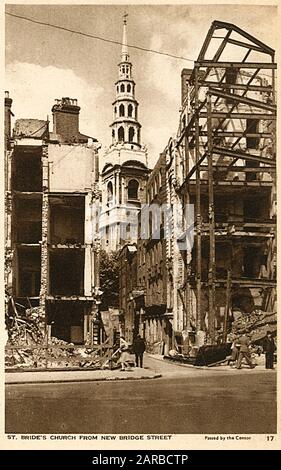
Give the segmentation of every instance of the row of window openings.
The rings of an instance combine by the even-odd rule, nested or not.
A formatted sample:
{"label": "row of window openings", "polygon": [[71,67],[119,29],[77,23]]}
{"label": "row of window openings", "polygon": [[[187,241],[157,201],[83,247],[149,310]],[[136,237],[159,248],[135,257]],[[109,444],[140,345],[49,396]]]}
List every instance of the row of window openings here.
{"label": "row of window openings", "polygon": [[[249,118],[250,119],[246,119],[246,124],[245,133],[248,134],[258,134],[259,132],[259,122],[261,122],[257,119],[253,119]],[[246,137],[246,147],[249,149],[257,149],[259,145],[260,138],[258,137]],[[186,127],[187,123],[186,118],[186,116],[183,116],[182,121],[182,130]],[[195,146],[195,142],[191,142],[190,149],[194,148]],[[243,132],[242,129],[241,132]]]}
{"label": "row of window openings", "polygon": [[[117,132],[118,142],[124,142],[125,140],[125,132],[123,126],[119,127]],[[129,127],[129,133],[128,138],[129,142],[134,142],[135,133],[135,129],[133,127]],[[112,136],[114,140],[116,136],[116,133],[114,129],[112,131]],[[140,132],[138,129],[137,136],[137,140],[139,143],[140,136]]]}
{"label": "row of window openings", "polygon": [[148,203],[150,204],[154,198],[159,192],[161,187],[162,187],[162,176],[161,172],[159,176],[158,174],[154,182],[148,190]]}
{"label": "row of window openings", "polygon": [[[133,117],[133,112],[134,108],[133,105],[129,104],[127,110],[127,116],[129,117]],[[122,103],[119,107],[119,115],[120,117],[124,117],[125,115],[125,107]],[[115,115],[117,115],[118,109],[116,106],[114,109]]]}
{"label": "row of window openings", "polygon": [[122,65],[120,68],[121,73],[124,74],[129,74],[129,65]]}
{"label": "row of window openings", "polygon": [[[133,179],[128,182],[128,200],[138,200],[139,184],[137,180]],[[107,200],[110,201],[113,199],[113,185],[111,181],[107,184]]]}
{"label": "row of window openings", "polygon": [[122,92],[120,93],[125,93],[123,92],[127,91],[127,93],[131,93],[132,90],[133,92],[133,88],[129,83],[125,88],[125,84],[124,84],[119,85],[121,86],[117,85],[117,93]]}

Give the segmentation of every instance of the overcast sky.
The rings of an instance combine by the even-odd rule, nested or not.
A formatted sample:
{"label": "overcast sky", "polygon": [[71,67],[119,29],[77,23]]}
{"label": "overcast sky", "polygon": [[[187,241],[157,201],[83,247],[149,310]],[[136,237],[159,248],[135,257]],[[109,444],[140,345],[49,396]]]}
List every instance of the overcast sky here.
{"label": "overcast sky", "polygon": [[[111,143],[111,133],[109,127],[112,120],[112,103],[114,99],[114,83],[119,75],[117,65],[120,59],[121,46],[38,25],[6,15],[6,87],[14,101],[13,108],[16,118],[34,118],[45,119],[48,114],[51,119],[51,108],[55,98],[66,96],[77,98],[80,106],[80,131],[97,138],[104,148]],[[114,40],[122,41],[122,16],[125,10],[128,14],[128,40],[129,44],[162,51],[196,60],[203,41],[213,20],[220,20],[234,23],[270,46],[276,49],[276,7],[269,6],[209,5],[196,6],[188,5],[128,5],[6,5],[6,11],[72,29]],[[192,62],[184,61],[133,49],[129,49],[131,60],[133,64],[133,75],[136,82],[136,97],[139,102],[139,120],[142,125],[142,143],[146,144],[149,150],[150,167],[156,162],[159,154],[165,147],[170,136],[174,135],[177,129],[180,103],[180,73],[183,67],[193,68]]]}

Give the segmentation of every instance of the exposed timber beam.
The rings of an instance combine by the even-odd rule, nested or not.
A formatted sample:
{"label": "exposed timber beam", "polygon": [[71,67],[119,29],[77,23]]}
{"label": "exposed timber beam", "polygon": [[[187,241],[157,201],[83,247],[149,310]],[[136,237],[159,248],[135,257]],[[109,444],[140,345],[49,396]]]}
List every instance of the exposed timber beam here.
{"label": "exposed timber beam", "polygon": [[[275,166],[275,161],[262,157],[250,154],[240,151],[239,152],[234,150],[228,149],[230,148],[220,147],[214,146],[212,150],[213,150],[213,153],[225,156],[241,159],[239,158],[244,159],[250,161],[257,161],[261,163],[267,164],[271,166]],[[257,166],[257,172],[258,170],[259,166],[258,168]],[[234,168],[236,167],[231,167]]]}
{"label": "exposed timber beam", "polygon": [[250,62],[223,62],[221,61],[215,62],[207,60],[200,60],[202,61],[195,62],[195,67],[219,68],[234,68],[243,69],[247,68],[254,69],[258,68],[261,69],[277,69],[277,64],[275,63]]}
{"label": "exposed timber beam", "polygon": [[225,92],[212,88],[211,87],[207,93],[208,94],[223,98],[228,99],[228,98],[239,103],[247,104],[254,107],[273,112],[276,111],[276,106],[272,105],[253,99]]}
{"label": "exposed timber beam", "polygon": [[214,81],[204,80],[199,80],[201,86],[222,87],[220,88],[230,89],[245,90],[249,91],[268,92],[268,93],[272,92],[272,88],[271,86],[267,86],[251,85],[237,83],[235,84],[230,84],[223,82],[224,83]]}
{"label": "exposed timber beam", "polygon": [[[276,118],[276,113],[267,114],[261,113],[250,113],[252,112],[246,113],[222,112],[221,112],[213,111],[211,115],[212,118],[236,119],[247,119],[251,118],[252,119],[271,120],[275,120]],[[207,112],[201,112],[199,116],[201,118],[207,118]]]}

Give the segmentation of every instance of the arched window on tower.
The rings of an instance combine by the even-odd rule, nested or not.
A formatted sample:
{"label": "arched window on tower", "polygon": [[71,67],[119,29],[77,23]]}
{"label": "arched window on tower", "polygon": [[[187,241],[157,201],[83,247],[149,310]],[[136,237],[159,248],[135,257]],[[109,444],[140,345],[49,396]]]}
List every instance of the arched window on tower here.
{"label": "arched window on tower", "polygon": [[137,134],[137,142],[140,143],[140,129],[138,129]]}
{"label": "arched window on tower", "polygon": [[128,109],[128,117],[132,117],[133,112],[133,108],[132,104],[129,104]]}
{"label": "arched window on tower", "polygon": [[123,84],[121,84],[120,88],[121,92],[125,92],[125,85]]}
{"label": "arched window on tower", "polygon": [[133,142],[134,138],[135,131],[133,127],[129,127],[129,142]]}
{"label": "arched window on tower", "polygon": [[116,130],[112,129],[112,137],[114,140],[115,136],[115,131]]}
{"label": "arched window on tower", "polygon": [[131,86],[129,83],[127,86],[127,92],[130,93],[131,91]]}
{"label": "arched window on tower", "polygon": [[115,105],[114,110],[116,116],[117,113],[117,107]]}
{"label": "arched window on tower", "polygon": [[112,201],[113,197],[113,186],[111,180],[107,185],[107,201],[110,202]]}
{"label": "arched window on tower", "polygon": [[117,84],[117,93],[119,93],[119,86]]}
{"label": "arched window on tower", "polygon": [[121,125],[121,127],[119,127],[118,132],[118,140],[119,142],[123,142],[124,140],[124,129]]}
{"label": "arched window on tower", "polygon": [[[153,232],[153,230],[152,211],[149,211],[149,237],[151,237]],[[151,255],[152,257],[152,252]]]}
{"label": "arched window on tower", "polygon": [[138,200],[138,194],[139,184],[137,180],[133,179],[129,181],[128,186],[128,200]]}
{"label": "arched window on tower", "polygon": [[119,107],[119,114],[122,118],[125,114],[125,109],[123,104],[122,103]]}

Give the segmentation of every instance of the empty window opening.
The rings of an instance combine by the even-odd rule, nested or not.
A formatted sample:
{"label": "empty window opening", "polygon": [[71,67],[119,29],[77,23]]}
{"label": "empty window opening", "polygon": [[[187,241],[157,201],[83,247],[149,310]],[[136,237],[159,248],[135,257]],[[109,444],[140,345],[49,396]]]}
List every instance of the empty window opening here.
{"label": "empty window opening", "polygon": [[107,200],[108,202],[112,201],[113,197],[113,186],[111,180],[107,185]]}
{"label": "empty window opening", "polygon": [[119,108],[119,114],[122,118],[125,114],[125,109],[123,104],[121,104]]}
{"label": "empty window opening", "polygon": [[[247,134],[258,134],[259,130],[259,120],[257,119],[247,119],[246,122],[246,130]],[[259,136],[252,135],[251,137],[251,135],[247,137],[246,136],[247,148],[252,149],[257,149],[259,145],[259,140],[260,140]]]}
{"label": "empty window opening", "polygon": [[129,103],[128,110],[128,117],[132,117],[133,113],[133,106],[130,104]]}
{"label": "empty window opening", "polygon": [[33,244],[37,244],[41,241],[42,235],[42,198],[39,194],[37,198],[26,198],[16,199],[14,208],[13,227],[12,232],[14,235],[14,240],[16,243]]}
{"label": "empty window opening", "polygon": [[120,88],[121,92],[125,92],[125,85],[123,84],[122,83]]}
{"label": "empty window opening", "polygon": [[85,210],[85,200],[84,196],[54,196],[49,198],[50,206],[50,241],[52,245],[63,244],[84,244],[84,232]]}
{"label": "empty window opening", "polygon": [[50,252],[50,295],[63,295],[67,296],[76,295],[84,295],[84,250],[76,250],[55,250]]}
{"label": "empty window opening", "polygon": [[127,86],[127,92],[130,93],[131,91],[131,86],[129,83]]}
{"label": "empty window opening", "polygon": [[12,185],[14,190],[19,191],[34,192],[38,192],[42,191],[42,175],[41,152],[37,148],[36,151],[27,150],[29,151],[22,150],[16,150],[14,154],[12,169]]}
{"label": "empty window opening", "polygon": [[129,130],[129,142],[133,142],[135,133],[135,131],[133,127],[130,127]]}
{"label": "empty window opening", "polygon": [[19,297],[38,297],[40,292],[40,282],[41,276],[40,269],[41,263],[40,248],[27,248],[23,249],[19,249],[17,253],[18,267],[18,286],[17,293]]}
{"label": "empty window opening", "polygon": [[139,184],[137,180],[133,179],[134,180],[130,180],[128,184],[128,199],[131,200],[137,200],[138,198],[138,194]]}
{"label": "empty window opening", "polygon": [[244,277],[253,278],[258,278],[259,276],[260,269],[261,263],[261,255],[262,255],[260,247],[252,246],[245,246],[244,249],[244,270],[243,275]]}
{"label": "empty window opening", "polygon": [[118,141],[120,142],[124,141],[124,128],[121,126],[118,130]]}
{"label": "empty window opening", "polygon": [[[227,85],[235,85],[237,81],[238,73],[238,69],[233,67],[230,67],[226,69],[225,81]],[[226,104],[233,104],[234,102],[235,101],[230,98],[227,98],[226,100]],[[234,94],[234,89],[229,88],[229,89],[225,90],[229,93]]]}
{"label": "empty window opening", "polygon": [[47,322],[51,327],[51,336],[75,344],[84,344],[84,310],[85,308],[82,302],[69,302],[71,301],[58,302],[60,301],[47,305]]}
{"label": "empty window opening", "polygon": [[243,204],[244,220],[246,222],[254,222],[261,218],[261,202],[257,199],[259,198],[256,198],[252,199],[246,199]]}

